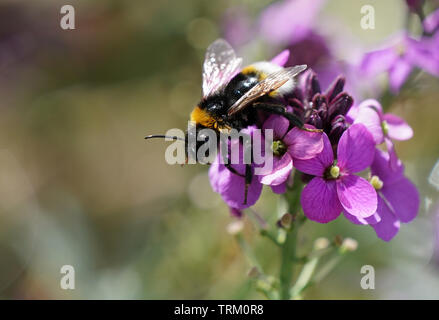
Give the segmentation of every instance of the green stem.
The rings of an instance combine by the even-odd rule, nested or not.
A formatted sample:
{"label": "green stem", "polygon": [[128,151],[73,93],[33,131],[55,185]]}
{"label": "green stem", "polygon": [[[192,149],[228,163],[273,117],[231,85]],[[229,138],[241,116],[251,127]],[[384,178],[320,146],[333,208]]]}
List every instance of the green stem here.
{"label": "green stem", "polygon": [[282,245],[281,256],[280,281],[280,298],[284,300],[290,300],[290,287],[292,282],[293,276],[293,263],[295,258],[296,246],[296,241],[298,230],[297,226],[293,226],[291,230],[287,233],[286,242]]}
{"label": "green stem", "polygon": [[256,258],[252,250],[243,237],[244,236],[240,233],[235,236],[238,244],[251,266],[253,267],[253,266],[257,268],[259,272],[263,272],[262,268],[260,264]]}
{"label": "green stem", "polygon": [[315,257],[309,261],[303,268],[295,284],[291,290],[291,296],[293,299],[298,297],[307,286],[311,279],[312,275],[313,275],[318,263],[319,259],[319,257]]}
{"label": "green stem", "polygon": [[293,187],[287,194],[287,198],[289,206],[289,210],[291,214],[297,218],[293,222],[291,228],[287,231],[287,235],[285,241],[281,247],[281,251],[280,282],[280,299],[287,300],[291,299],[290,290],[293,278],[293,269],[296,258],[296,246],[298,231],[300,224],[298,214],[300,207],[300,197],[303,184],[299,177],[295,176]]}
{"label": "green stem", "polygon": [[303,267],[296,281],[296,282],[291,290],[291,295],[292,299],[300,298],[303,291],[310,286],[310,283],[312,283],[312,278],[318,265],[321,258],[332,251],[333,247],[332,246],[324,249],[319,249],[314,251],[309,254],[307,263]]}

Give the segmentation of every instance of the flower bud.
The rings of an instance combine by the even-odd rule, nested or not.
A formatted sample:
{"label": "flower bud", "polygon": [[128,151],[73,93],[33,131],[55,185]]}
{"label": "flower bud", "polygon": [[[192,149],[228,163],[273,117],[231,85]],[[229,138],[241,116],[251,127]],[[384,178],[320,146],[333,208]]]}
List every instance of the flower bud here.
{"label": "flower bud", "polygon": [[309,116],[308,124],[312,125],[316,128],[322,128],[323,124],[323,122],[320,116],[319,116],[317,111],[313,110],[311,113],[310,118]]}
{"label": "flower bud", "polygon": [[260,270],[255,266],[254,266],[248,271],[247,276],[250,278],[256,278],[260,276],[261,274]]}
{"label": "flower bud", "polygon": [[330,139],[332,143],[336,144],[339,140],[344,132],[348,127],[345,117],[343,115],[339,115],[335,117],[331,123],[331,130],[329,134],[329,139]]}
{"label": "flower bud", "polygon": [[346,93],[342,93],[337,96],[334,99],[331,103],[328,111],[329,121],[333,120],[336,116],[341,115],[346,115],[353,103],[353,98],[349,95]]}
{"label": "flower bud", "polygon": [[330,241],[326,238],[322,237],[317,239],[314,241],[314,249],[317,250],[322,250],[328,248],[330,244]]}
{"label": "flower bud", "polygon": [[309,100],[312,100],[315,94],[321,93],[320,82],[319,84],[318,78],[315,72],[312,71],[308,76],[306,80],[306,84],[305,88],[306,94]]}
{"label": "flower bud", "polygon": [[349,238],[345,238],[342,243],[340,247],[340,252],[343,253],[351,252],[355,251],[358,247],[358,243],[355,239]]}
{"label": "flower bud", "polygon": [[294,219],[292,215],[288,213],[287,213],[283,215],[279,221],[279,226],[283,228],[288,229],[290,228],[292,223]]}
{"label": "flower bud", "polygon": [[326,95],[328,99],[328,101],[330,104],[333,100],[335,98],[342,92],[345,84],[345,78],[342,76],[338,76],[330,86],[326,92]]}
{"label": "flower bud", "polygon": [[227,232],[232,235],[236,235],[243,231],[243,227],[244,229],[244,224],[242,220],[238,220],[231,222],[227,227]]}
{"label": "flower bud", "polygon": [[334,239],[334,244],[337,246],[341,246],[343,239],[340,235],[336,235]]}
{"label": "flower bud", "polygon": [[285,243],[286,239],[287,233],[285,229],[279,229],[278,232],[277,237],[276,239],[279,244],[281,244]]}

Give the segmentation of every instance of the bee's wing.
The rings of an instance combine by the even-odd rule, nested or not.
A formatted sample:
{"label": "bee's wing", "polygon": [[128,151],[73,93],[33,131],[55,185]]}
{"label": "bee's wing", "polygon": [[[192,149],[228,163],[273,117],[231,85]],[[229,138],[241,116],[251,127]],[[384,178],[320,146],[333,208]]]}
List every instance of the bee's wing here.
{"label": "bee's wing", "polygon": [[222,39],[218,39],[211,44],[207,49],[203,66],[203,96],[207,96],[228,83],[239,71],[241,66],[242,60],[241,58],[236,57],[235,52],[228,42]]}
{"label": "bee's wing", "polygon": [[269,93],[278,89],[287,82],[292,79],[307,68],[305,64],[283,69],[272,73],[253,87],[247,92],[230,107],[228,113],[229,116],[234,114],[239,111],[240,111],[253,102],[257,99]]}

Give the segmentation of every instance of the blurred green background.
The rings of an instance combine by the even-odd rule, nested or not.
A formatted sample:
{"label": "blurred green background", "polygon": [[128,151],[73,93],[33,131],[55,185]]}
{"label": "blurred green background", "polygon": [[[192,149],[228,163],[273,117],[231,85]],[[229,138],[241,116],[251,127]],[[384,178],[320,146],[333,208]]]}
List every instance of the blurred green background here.
{"label": "blurred green background", "polygon": [[[188,0],[144,1],[78,0],[71,3],[49,0],[1,0],[0,5],[0,299],[108,299],[255,299],[264,297],[254,290],[247,276],[250,267],[233,238],[225,229],[232,220],[225,204],[210,188],[206,166],[168,166],[163,156],[167,145],[162,141],[143,141],[146,134],[166,132],[170,128],[186,128],[189,113],[201,95],[201,66],[206,46],[224,33],[224,12],[238,5],[247,9],[249,19],[256,20],[269,0],[218,1]],[[342,218],[327,225],[308,223],[301,237],[308,243],[318,237],[348,236],[359,240],[359,249],[344,259],[325,281],[310,290],[306,297],[320,299],[439,298],[439,265],[434,262],[435,208],[438,192],[428,184],[427,178],[439,155],[438,119],[439,81],[422,73],[415,88],[409,88],[393,100],[392,111],[404,117],[414,127],[415,135],[411,141],[397,144],[398,153],[405,163],[407,175],[416,183],[421,192],[422,206],[417,219],[409,225],[403,225],[397,237],[389,243],[379,240],[371,228],[355,226]],[[349,38],[340,32],[337,42],[356,40],[364,46],[376,45],[403,26],[406,8],[401,0],[369,1],[334,0],[329,2],[322,13],[324,22],[334,23],[349,34]],[[245,237],[254,246],[263,266],[269,273],[277,275],[279,251],[275,246],[260,238],[251,223],[245,220]],[[281,49],[262,45],[258,38],[236,49],[249,60],[270,58]],[[275,214],[277,198],[266,189],[255,209],[269,219]],[[376,8],[376,30],[360,29],[360,7],[370,3]],[[63,4],[73,4],[76,10],[76,30],[62,30],[59,25]],[[367,264],[376,268],[376,290],[361,290],[360,267]],[[64,265],[72,265],[76,272],[76,290],[62,290],[60,268]]]}

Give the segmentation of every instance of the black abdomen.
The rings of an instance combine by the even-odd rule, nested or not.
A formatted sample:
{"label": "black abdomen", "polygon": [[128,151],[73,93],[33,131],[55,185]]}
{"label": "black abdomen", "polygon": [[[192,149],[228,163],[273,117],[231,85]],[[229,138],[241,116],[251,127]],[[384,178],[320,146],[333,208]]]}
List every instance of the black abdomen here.
{"label": "black abdomen", "polygon": [[236,101],[254,86],[259,82],[258,77],[255,73],[249,73],[247,74],[239,73],[232,79],[226,87],[224,91],[227,98],[228,107],[232,106]]}
{"label": "black abdomen", "polygon": [[217,122],[219,128],[225,126],[237,129],[239,130],[255,123],[256,119],[256,114],[250,107],[232,116],[227,115],[229,108],[242,96],[259,82],[259,76],[255,73],[239,73],[228,83],[226,87],[215,94],[207,97],[200,102],[199,107],[204,110],[206,110]]}

